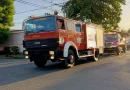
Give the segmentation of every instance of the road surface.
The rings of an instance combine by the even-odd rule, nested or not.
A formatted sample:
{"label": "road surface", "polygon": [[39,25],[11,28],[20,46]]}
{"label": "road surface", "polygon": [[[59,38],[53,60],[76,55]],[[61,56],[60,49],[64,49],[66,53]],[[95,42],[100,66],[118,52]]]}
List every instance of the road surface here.
{"label": "road surface", "polygon": [[43,68],[38,68],[32,63],[31,63],[27,60],[21,60],[23,59],[17,60],[12,60],[0,59],[0,90],[130,90],[130,52],[125,53],[127,54],[123,54],[119,56],[113,55],[103,55],[98,62],[93,62],[83,61],[85,60],[80,61],[80,64],[70,69],[64,69],[64,66],[63,68],[62,63],[52,63],[48,62],[48,64]]}

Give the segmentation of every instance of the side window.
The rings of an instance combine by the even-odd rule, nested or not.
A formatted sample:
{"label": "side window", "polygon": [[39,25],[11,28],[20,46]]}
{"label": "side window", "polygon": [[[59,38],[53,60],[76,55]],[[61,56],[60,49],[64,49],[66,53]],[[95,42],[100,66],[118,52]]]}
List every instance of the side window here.
{"label": "side window", "polygon": [[81,29],[81,25],[80,24],[76,24],[75,27],[77,32],[82,32]]}
{"label": "side window", "polygon": [[72,21],[68,21],[66,22],[67,30],[74,30],[74,23]]}
{"label": "side window", "polygon": [[65,27],[64,20],[58,19],[57,18],[57,23],[58,29],[65,29]]}

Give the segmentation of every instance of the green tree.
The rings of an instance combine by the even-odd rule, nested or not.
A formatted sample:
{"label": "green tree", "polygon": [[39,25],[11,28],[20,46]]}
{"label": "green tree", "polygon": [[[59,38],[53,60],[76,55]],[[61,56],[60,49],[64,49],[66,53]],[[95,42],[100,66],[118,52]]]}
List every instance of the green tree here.
{"label": "green tree", "polygon": [[66,12],[66,16],[69,18],[72,18],[78,20],[83,20],[84,18],[91,19],[92,23],[98,24],[102,24],[106,31],[109,31],[113,29],[118,27],[118,23],[119,23],[121,19],[120,15],[122,14],[121,4],[125,4],[125,0],[69,0],[63,7],[62,9],[65,14]]}
{"label": "green tree", "polygon": [[11,34],[9,29],[0,29],[0,44],[2,44],[6,43],[6,42],[9,38]]}
{"label": "green tree", "polygon": [[9,38],[10,33],[9,28],[14,25],[13,22],[13,16],[15,12],[14,9],[14,0],[0,0],[0,44],[2,44],[8,40]]}

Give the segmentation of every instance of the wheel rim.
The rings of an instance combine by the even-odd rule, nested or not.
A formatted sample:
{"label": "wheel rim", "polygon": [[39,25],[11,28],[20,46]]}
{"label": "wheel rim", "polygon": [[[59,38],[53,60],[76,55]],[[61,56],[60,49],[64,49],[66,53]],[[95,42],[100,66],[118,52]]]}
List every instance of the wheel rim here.
{"label": "wheel rim", "polygon": [[69,55],[68,58],[68,63],[70,64],[74,64],[74,56],[73,55]]}

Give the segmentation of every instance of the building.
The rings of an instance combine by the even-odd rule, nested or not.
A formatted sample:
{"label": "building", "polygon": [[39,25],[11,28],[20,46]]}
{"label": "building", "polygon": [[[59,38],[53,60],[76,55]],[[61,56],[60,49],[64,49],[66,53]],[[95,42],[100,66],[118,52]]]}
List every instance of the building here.
{"label": "building", "polygon": [[[11,30],[11,36],[9,40],[6,44],[6,46],[18,46],[20,50],[21,54],[22,53],[24,49],[22,43],[23,43],[24,35],[24,31],[22,30]],[[2,51],[3,50],[5,45],[1,45],[0,47],[0,51]]]}

